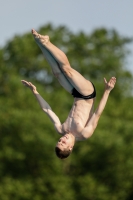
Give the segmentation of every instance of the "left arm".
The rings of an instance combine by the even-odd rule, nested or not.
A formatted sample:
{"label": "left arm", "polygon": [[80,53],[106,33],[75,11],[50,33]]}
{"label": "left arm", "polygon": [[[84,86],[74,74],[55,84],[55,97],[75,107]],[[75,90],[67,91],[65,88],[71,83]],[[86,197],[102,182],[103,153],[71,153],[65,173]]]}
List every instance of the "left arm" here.
{"label": "left arm", "polygon": [[105,90],[102,97],[100,102],[96,110],[92,116],[90,120],[84,129],[83,128],[82,134],[85,139],[89,138],[89,136],[90,138],[96,128],[100,117],[104,109],[108,99],[109,95],[111,91],[114,87],[116,82],[116,78],[114,77],[112,77],[109,81],[108,83],[104,77],[105,89]]}
{"label": "left arm", "polygon": [[24,80],[22,80],[22,83],[26,86],[32,91],[38,102],[41,108],[47,115],[50,119],[54,125],[55,128],[59,134],[62,134],[62,126],[60,121],[57,115],[55,114],[50,106],[42,97],[38,92],[35,86],[30,82],[28,82]]}

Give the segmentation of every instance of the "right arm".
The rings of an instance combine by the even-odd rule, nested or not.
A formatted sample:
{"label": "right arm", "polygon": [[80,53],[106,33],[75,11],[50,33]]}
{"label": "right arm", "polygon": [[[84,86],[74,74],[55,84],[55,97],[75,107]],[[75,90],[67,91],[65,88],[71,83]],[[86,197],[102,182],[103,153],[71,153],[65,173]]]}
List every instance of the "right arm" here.
{"label": "right arm", "polygon": [[92,116],[90,120],[84,129],[83,128],[82,134],[86,140],[88,138],[93,134],[95,129],[96,129],[99,119],[106,105],[109,95],[111,91],[114,87],[116,82],[116,78],[114,77],[112,77],[109,81],[108,83],[104,77],[105,86],[105,90],[102,97],[97,109],[96,110]]}
{"label": "right arm", "polygon": [[56,129],[58,133],[62,134],[62,126],[60,121],[56,114],[53,112],[50,106],[41,96],[38,92],[35,86],[30,82],[28,82],[24,80],[22,80],[22,83],[26,86],[32,91],[38,102],[41,108],[48,116],[53,123],[55,128]]}

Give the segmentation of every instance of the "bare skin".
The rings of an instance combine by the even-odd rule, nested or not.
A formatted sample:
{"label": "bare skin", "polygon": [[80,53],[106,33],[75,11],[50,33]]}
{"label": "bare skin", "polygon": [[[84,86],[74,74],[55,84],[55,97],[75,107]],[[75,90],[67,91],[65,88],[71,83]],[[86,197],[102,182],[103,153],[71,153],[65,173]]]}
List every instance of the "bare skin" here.
{"label": "bare skin", "polygon": [[[97,109],[94,112],[94,104],[95,98],[89,99],[77,98],[75,97],[72,107],[66,121],[62,124],[47,102],[43,99],[37,91],[36,87],[32,83],[22,80],[22,83],[26,86],[31,89],[42,109],[50,118],[54,125],[58,133],[62,135],[57,144],[57,146],[63,149],[67,147],[71,150],[73,147],[76,141],[80,140],[84,140],[90,137],[94,132],[97,126],[100,117],[104,109],[111,91],[114,87],[117,79],[113,77],[108,81],[104,78],[105,89],[102,97]],[[42,51],[44,56],[49,63],[52,69],[53,73],[63,87],[70,93],[74,87],[81,94],[85,96],[92,94],[94,90],[92,83],[88,80],[87,80],[79,73],[71,67],[69,62],[65,54],[59,49],[51,43],[48,36],[43,36],[38,34],[33,28],[32,33],[36,42]]]}

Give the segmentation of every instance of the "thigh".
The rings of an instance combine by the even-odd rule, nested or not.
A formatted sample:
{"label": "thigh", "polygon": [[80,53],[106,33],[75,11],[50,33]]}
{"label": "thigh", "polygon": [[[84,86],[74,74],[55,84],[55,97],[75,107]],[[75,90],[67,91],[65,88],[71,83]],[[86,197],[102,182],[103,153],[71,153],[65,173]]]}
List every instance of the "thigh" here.
{"label": "thigh", "polygon": [[44,51],[43,49],[43,53],[46,59],[50,65],[53,73],[54,75],[57,79],[61,85],[63,88],[64,86],[64,89],[70,93],[72,92],[73,87],[62,71],[60,68],[59,64],[58,63],[50,53],[45,49]]}
{"label": "thigh", "polygon": [[73,86],[63,73],[62,74],[61,70],[58,70],[58,72],[56,71],[57,72],[53,71],[53,68],[52,70],[54,75],[57,79],[64,89],[70,93],[72,93]]}
{"label": "thigh", "polygon": [[66,77],[74,88],[80,93],[83,95],[87,96],[87,95],[91,94],[94,90],[92,83],[88,80],[83,77],[80,73],[69,66],[65,66],[64,68],[63,66],[63,70]]}

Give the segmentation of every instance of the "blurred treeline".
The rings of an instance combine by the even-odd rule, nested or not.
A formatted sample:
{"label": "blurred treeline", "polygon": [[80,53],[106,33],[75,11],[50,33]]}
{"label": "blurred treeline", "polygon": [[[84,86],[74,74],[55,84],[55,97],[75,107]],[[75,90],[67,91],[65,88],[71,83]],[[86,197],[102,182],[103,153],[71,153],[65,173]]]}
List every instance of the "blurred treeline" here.
{"label": "blurred treeline", "polygon": [[103,79],[105,76],[108,80],[112,76],[117,77],[117,83],[115,88],[111,93],[108,102],[100,120],[97,129],[94,134],[89,140],[77,143],[71,156],[67,159],[62,161],[55,156],[54,149],[57,140],[60,136],[55,131],[49,118],[43,113],[30,90],[25,87],[21,84],[21,78],[32,82],[36,85],[39,92],[50,105],[63,123],[67,116],[73,102],[73,97],[64,90],[53,76],[49,66],[43,57],[42,52],[36,44],[30,32],[23,35],[17,35],[9,41],[4,47],[0,49],[0,200],[82,200],[120,200],[133,200],[133,109],[132,84],[133,77],[130,71],[126,67],[129,52],[127,46],[132,40],[119,34],[114,30],[107,30],[103,28],[95,30],[90,34],[82,32],[74,33],[66,27],[55,27],[51,24],[47,24],[36,31],[42,34],[48,34],[52,42],[64,51],[68,57],[72,67],[79,71],[83,75],[94,83],[97,89],[96,108],[104,90],[104,84]]}

